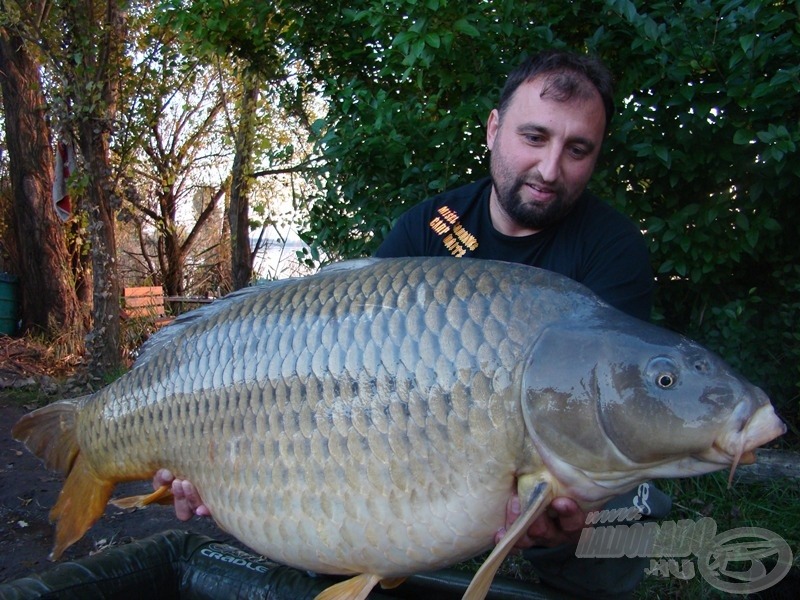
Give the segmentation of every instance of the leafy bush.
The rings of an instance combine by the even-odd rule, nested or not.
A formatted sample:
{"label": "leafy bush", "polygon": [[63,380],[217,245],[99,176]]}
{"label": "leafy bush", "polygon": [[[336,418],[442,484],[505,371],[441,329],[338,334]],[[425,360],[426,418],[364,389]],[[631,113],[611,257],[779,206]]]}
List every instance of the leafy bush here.
{"label": "leafy bush", "polygon": [[782,417],[789,423],[793,434],[786,440],[795,443],[800,431],[796,428],[800,422],[800,329],[800,265],[787,265],[781,271],[771,274],[778,285],[764,290],[764,296],[760,295],[758,288],[752,288],[747,295],[722,304],[710,306],[705,314],[696,316],[692,321],[692,329],[687,332],[690,336],[701,339],[756,384],[768,391],[777,404]]}

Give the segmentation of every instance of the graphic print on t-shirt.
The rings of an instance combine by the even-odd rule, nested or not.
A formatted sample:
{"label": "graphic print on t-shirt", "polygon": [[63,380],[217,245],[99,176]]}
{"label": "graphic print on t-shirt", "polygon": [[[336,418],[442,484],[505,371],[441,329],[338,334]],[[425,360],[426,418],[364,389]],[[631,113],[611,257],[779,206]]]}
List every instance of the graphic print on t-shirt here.
{"label": "graphic print on t-shirt", "polygon": [[459,215],[453,210],[446,206],[443,206],[437,209],[438,216],[436,216],[430,221],[429,225],[434,232],[442,238],[442,243],[454,257],[462,257],[468,251],[474,251],[478,246],[478,242],[476,238],[463,227],[459,220]]}

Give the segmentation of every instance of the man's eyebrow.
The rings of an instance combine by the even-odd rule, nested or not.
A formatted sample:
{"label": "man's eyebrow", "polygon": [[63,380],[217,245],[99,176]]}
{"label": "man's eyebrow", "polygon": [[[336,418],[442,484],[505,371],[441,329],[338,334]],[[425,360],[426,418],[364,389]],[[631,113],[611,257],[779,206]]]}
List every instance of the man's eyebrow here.
{"label": "man's eyebrow", "polygon": [[551,132],[547,127],[533,123],[524,123],[517,126],[517,132],[522,134],[527,133],[541,133],[548,134]]}
{"label": "man's eyebrow", "polygon": [[[547,135],[551,135],[551,130],[545,126],[534,123],[525,123],[517,126],[517,134],[523,134],[537,133]],[[594,150],[596,146],[596,143],[590,139],[582,136],[576,136],[569,138],[568,142],[580,144],[586,147],[587,151],[590,152]]]}

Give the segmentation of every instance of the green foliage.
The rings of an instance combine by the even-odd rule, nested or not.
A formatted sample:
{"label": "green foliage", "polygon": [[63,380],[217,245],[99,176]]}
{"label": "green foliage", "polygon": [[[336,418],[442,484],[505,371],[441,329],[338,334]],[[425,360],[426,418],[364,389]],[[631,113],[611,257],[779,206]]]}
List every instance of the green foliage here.
{"label": "green foliage", "polygon": [[160,24],[172,26],[177,30],[191,32],[191,37],[182,39],[190,56],[202,56],[228,54],[245,60],[265,74],[274,72],[275,65],[282,65],[283,61],[279,59],[279,46],[274,35],[276,31],[271,25],[276,12],[272,3],[254,2],[231,2],[227,0],[203,0],[196,2],[187,2],[183,0],[164,0],[161,4]]}
{"label": "green foliage", "polygon": [[4,388],[0,390],[0,401],[7,405],[18,406],[22,408],[27,412],[46,405],[58,398],[58,396],[53,396],[52,390],[45,390],[43,386],[36,383],[28,386],[13,388]]}
{"label": "green foliage", "polygon": [[779,411],[792,430],[793,436],[784,442],[796,440],[799,434],[800,416],[800,335],[800,265],[787,265],[769,275],[773,283],[751,288],[747,293],[724,302],[709,293],[709,297],[703,298],[705,311],[693,318],[688,334],[703,341],[723,356],[737,369],[770,394],[775,402],[779,403]]}
{"label": "green foliage", "polygon": [[[348,31],[347,37],[323,39],[316,50],[329,106],[328,118],[321,124],[319,144],[328,162],[323,174],[324,192],[310,207],[308,240],[332,257],[348,257],[372,252],[400,213],[427,197],[483,175],[487,169],[484,124],[510,64],[516,63],[528,49],[549,46],[555,40],[551,29],[568,16],[562,8],[551,18],[546,11],[560,3],[491,2],[484,6],[472,2],[395,0],[391,2],[367,1],[349,3],[335,31]],[[530,26],[548,21],[552,24]]]}

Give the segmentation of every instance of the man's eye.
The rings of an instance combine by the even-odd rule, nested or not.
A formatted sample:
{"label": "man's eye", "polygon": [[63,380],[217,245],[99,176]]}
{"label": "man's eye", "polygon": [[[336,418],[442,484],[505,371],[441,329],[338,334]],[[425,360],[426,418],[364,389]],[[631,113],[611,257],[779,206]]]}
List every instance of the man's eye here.
{"label": "man's eye", "polygon": [[573,147],[570,151],[571,155],[576,158],[583,158],[589,154],[588,150],[582,147]]}

